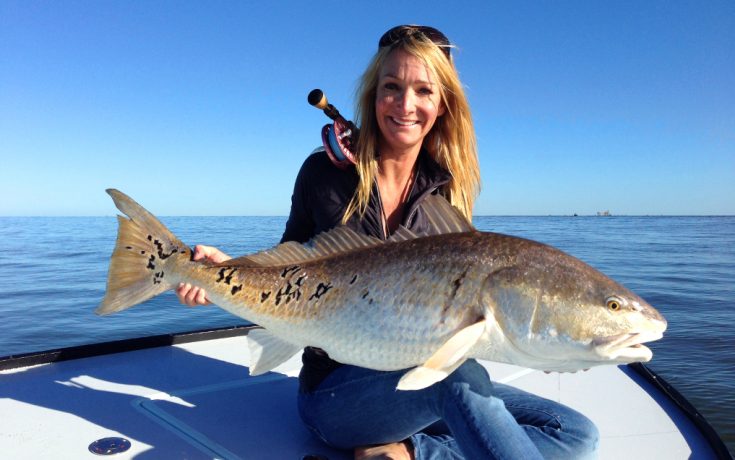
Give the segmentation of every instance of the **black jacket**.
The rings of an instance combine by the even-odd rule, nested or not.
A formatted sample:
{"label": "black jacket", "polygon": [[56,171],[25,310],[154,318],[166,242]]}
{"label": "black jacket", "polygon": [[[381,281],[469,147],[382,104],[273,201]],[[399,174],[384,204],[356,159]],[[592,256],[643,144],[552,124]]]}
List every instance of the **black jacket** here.
{"label": "black jacket", "polygon": [[[358,176],[354,167],[343,170],[333,165],[324,151],[319,151],[310,155],[305,161],[296,179],[290,213],[281,242],[291,241],[306,242],[318,234],[341,224],[341,220],[358,184]],[[427,152],[422,151],[419,156],[415,179],[408,200],[406,209],[402,221],[402,225],[416,232],[427,230],[429,223],[421,209],[421,203],[426,196],[436,192],[452,177],[438,165]],[[341,364],[329,358],[322,350],[307,347],[304,352],[300,383],[303,391],[313,391],[327,375]],[[362,218],[355,212],[346,225],[357,232],[383,239],[380,198],[374,183],[368,207]]]}

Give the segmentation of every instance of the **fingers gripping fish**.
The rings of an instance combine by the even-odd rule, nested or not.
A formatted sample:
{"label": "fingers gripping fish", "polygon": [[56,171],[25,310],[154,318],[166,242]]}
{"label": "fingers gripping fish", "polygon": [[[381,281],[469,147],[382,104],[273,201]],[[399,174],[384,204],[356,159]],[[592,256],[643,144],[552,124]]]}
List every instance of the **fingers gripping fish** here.
{"label": "fingers gripping fish", "polygon": [[126,309],[185,282],[204,287],[210,301],[238,316],[264,327],[248,333],[253,375],[269,371],[307,346],[321,347],[336,361],[379,370],[409,369],[397,387],[402,390],[421,389],[443,379],[470,357],[553,371],[575,371],[597,365],[651,360],[652,353],[643,343],[661,338],[667,321],[644,300],[586,264],[554,248],[521,238],[477,231],[443,197],[431,196],[421,208],[433,224],[431,233],[418,235],[402,227],[386,242],[341,227],[325,232],[306,244],[288,242],[267,250],[217,264],[192,261],[192,250],[171,233],[158,219],[118,190],[107,190],[124,216],[118,216],[119,232],[110,263],[106,294],[96,313],[106,315]]}

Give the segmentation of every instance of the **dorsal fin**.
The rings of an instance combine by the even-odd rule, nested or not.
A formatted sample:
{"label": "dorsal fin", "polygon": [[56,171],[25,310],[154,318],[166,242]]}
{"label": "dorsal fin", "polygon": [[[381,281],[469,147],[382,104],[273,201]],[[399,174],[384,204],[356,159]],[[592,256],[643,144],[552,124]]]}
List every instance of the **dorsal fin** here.
{"label": "dorsal fin", "polygon": [[270,249],[246,256],[226,261],[219,265],[228,266],[234,265],[249,266],[276,266],[302,263],[315,259],[366,247],[376,246],[383,243],[380,239],[360,234],[347,227],[340,226],[318,235],[304,245],[293,241],[280,244]]}
{"label": "dorsal fin", "polygon": [[[277,266],[303,263],[311,260],[357,249],[376,246],[385,243],[379,239],[358,233],[345,226],[340,226],[320,234],[307,243],[287,242],[257,253],[224,262],[218,265],[225,266],[239,265],[244,266]],[[441,196],[437,195],[431,195],[426,198],[421,207],[431,224],[429,231],[418,234],[402,226],[398,228],[386,242],[390,243],[406,241],[426,236],[462,232],[475,231],[474,227],[467,221],[462,214]]]}
{"label": "dorsal fin", "polygon": [[320,256],[325,256],[354,249],[379,245],[383,242],[378,239],[364,234],[360,234],[345,226],[340,226],[318,235],[307,244]]}
{"label": "dorsal fin", "polygon": [[475,231],[473,225],[462,215],[458,209],[453,206],[443,197],[437,194],[428,196],[424,201],[421,208],[424,212],[431,224],[427,234],[434,235],[450,233],[458,233]]}
{"label": "dorsal fin", "polygon": [[272,248],[252,254],[223,262],[221,265],[226,266],[230,265],[253,266],[277,266],[298,263],[318,257],[311,249],[306,246],[296,242],[290,241],[278,245]]}
{"label": "dorsal fin", "polygon": [[428,236],[428,234],[424,232],[418,234],[410,230],[403,226],[399,226],[399,227],[391,236],[386,242],[398,242],[410,240],[424,236]]}

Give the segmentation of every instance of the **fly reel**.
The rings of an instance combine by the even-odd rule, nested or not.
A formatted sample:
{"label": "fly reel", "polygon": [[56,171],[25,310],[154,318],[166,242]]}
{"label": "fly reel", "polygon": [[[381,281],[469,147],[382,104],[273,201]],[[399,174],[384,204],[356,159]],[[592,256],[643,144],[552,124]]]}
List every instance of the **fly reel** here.
{"label": "fly reel", "polygon": [[356,163],[356,161],[353,151],[359,132],[359,131],[352,121],[346,120],[332,104],[329,104],[327,99],[323,92],[319,89],[314,89],[309,93],[308,98],[309,104],[323,111],[334,123],[324,125],[321,132],[323,145],[327,154],[333,163],[340,168],[344,169]]}

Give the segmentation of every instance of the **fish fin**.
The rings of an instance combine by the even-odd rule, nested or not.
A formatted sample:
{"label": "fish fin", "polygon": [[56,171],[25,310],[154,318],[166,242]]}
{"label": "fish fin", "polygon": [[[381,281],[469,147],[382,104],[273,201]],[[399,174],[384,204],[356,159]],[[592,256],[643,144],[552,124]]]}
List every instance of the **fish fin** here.
{"label": "fish fin", "polygon": [[447,368],[435,369],[423,366],[419,366],[406,373],[400,380],[396,389],[405,391],[410,390],[418,390],[423,389],[433,384],[442,380],[448,376],[461,365],[465,362],[467,358],[463,358]]}
{"label": "fish fin", "polygon": [[293,242],[282,243],[270,249],[236,259],[226,261],[222,265],[231,266],[235,265],[250,266],[277,266],[302,263],[319,258],[352,250],[381,245],[382,241],[376,238],[358,233],[345,226],[341,226],[320,234],[315,237],[310,241],[304,244]]}
{"label": "fish fin", "polygon": [[310,246],[321,256],[326,256],[356,249],[377,246],[384,243],[380,239],[370,236],[358,233],[346,226],[340,226],[318,235],[306,245]]}
{"label": "fish fin", "polygon": [[269,371],[286,361],[303,348],[285,341],[277,337],[265,329],[253,329],[247,335],[247,341],[250,354],[250,375],[259,375]]}
{"label": "fish fin", "polygon": [[420,208],[424,213],[427,219],[432,224],[426,231],[418,233],[412,231],[401,225],[386,242],[398,242],[405,241],[427,236],[451,233],[458,233],[475,231],[475,229],[458,210],[452,205],[442,196],[438,194],[434,195],[432,194],[425,198]]}
{"label": "fish fin", "polygon": [[430,235],[453,233],[471,232],[476,230],[473,226],[457,208],[452,205],[442,196],[438,194],[432,194],[423,201],[420,208],[431,223],[428,233]]}
{"label": "fish fin", "polygon": [[442,234],[475,231],[471,223],[467,221],[463,215],[443,197],[439,195],[430,195],[421,203],[421,209],[432,224],[427,232],[416,233],[402,226],[385,242],[379,239],[366,235],[360,234],[345,226],[336,227],[326,232],[321,233],[305,244],[290,242],[280,244],[270,249],[246,256],[226,261],[221,265],[232,266],[236,265],[245,266],[276,266],[303,263],[311,260],[357,249],[378,246],[386,242],[390,243],[410,240],[426,236]]}
{"label": "fish fin", "polygon": [[422,365],[406,373],[400,380],[397,386],[397,390],[416,390],[425,388],[445,378],[465,361],[468,353],[481,337],[486,327],[486,323],[484,319],[458,331],[448,340]]}
{"label": "fish fin", "polygon": [[299,243],[291,241],[280,244],[272,248],[248,255],[228,260],[218,265],[227,266],[274,266],[298,263],[315,258],[319,256],[303,245]]}
{"label": "fish fin", "polygon": [[100,315],[106,315],[126,309],[174,287],[170,277],[166,277],[165,266],[169,257],[179,257],[191,254],[191,250],[175,236],[154,216],[126,195],[114,189],[108,189],[107,193],[111,195],[118,209],[128,216],[118,216],[118,234],[116,243],[110,262],[105,296],[95,312]]}
{"label": "fish fin", "polygon": [[428,234],[423,232],[419,234],[412,231],[403,226],[399,226],[397,230],[391,235],[387,242],[399,242],[411,240],[423,236],[428,236]]}

